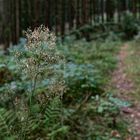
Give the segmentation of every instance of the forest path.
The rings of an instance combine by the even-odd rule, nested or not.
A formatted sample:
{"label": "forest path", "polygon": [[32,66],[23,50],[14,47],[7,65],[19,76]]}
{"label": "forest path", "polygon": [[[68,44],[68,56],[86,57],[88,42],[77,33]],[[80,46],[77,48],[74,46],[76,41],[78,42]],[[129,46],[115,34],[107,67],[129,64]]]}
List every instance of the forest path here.
{"label": "forest path", "polygon": [[133,82],[126,73],[125,71],[127,68],[127,63],[126,65],[125,61],[130,53],[128,47],[129,47],[129,43],[128,45],[127,43],[122,46],[120,51],[118,55],[118,64],[117,69],[113,72],[112,83],[114,89],[116,89],[117,93],[119,93],[118,97],[125,100],[126,101],[131,101],[133,104],[133,106],[129,107],[122,108],[123,116],[127,118],[131,121],[131,125],[129,131],[132,132],[136,132],[132,134],[131,139],[130,137],[125,140],[140,140],[140,103],[139,103],[132,98],[134,97],[130,96],[134,93],[135,89],[134,86],[135,86]]}

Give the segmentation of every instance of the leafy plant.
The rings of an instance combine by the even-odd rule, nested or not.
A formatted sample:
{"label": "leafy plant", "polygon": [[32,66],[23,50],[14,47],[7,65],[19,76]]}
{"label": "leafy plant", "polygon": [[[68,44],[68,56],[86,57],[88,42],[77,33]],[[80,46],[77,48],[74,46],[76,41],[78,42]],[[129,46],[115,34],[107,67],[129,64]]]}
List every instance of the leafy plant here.
{"label": "leafy plant", "polygon": [[138,33],[139,29],[139,25],[140,25],[138,20],[136,19],[132,13],[127,12],[125,13],[124,14],[122,18],[121,23],[122,30],[124,34],[126,39],[131,39]]}
{"label": "leafy plant", "polygon": [[67,100],[64,102],[75,102],[75,103],[80,101],[84,98],[85,94],[92,93],[92,95],[101,94],[103,92],[101,78],[98,73],[95,69],[93,65],[91,64],[81,64],[67,63],[66,66],[64,77],[67,85],[68,87],[67,93],[63,95],[65,96],[64,100]]}
{"label": "leafy plant", "polygon": [[[3,83],[0,87],[0,123],[1,125],[0,134],[3,139],[24,140],[40,139],[55,140],[67,140],[71,139],[78,140],[96,139],[105,140],[114,138],[111,133],[116,128],[122,137],[126,134],[122,132],[126,130],[126,126],[120,116],[118,104],[123,104],[120,100],[112,97],[112,96],[107,97],[105,91],[105,87],[110,79],[109,75],[115,67],[116,62],[115,55],[118,51],[120,42],[115,39],[115,41],[111,41],[112,37],[105,40],[100,40],[88,43],[83,40],[77,41],[70,40],[67,42],[55,44],[56,37],[46,28],[42,26],[33,31],[29,30],[25,33],[27,35],[27,39],[21,39],[20,44],[9,50],[9,55],[2,58],[0,58],[1,68],[6,68],[12,75],[12,79]],[[10,128],[10,132],[7,128],[6,127]]]}
{"label": "leafy plant", "polygon": [[[18,70],[18,76],[20,75],[19,81],[9,83],[4,86],[2,90],[3,94],[1,92],[1,107],[3,107],[0,112],[1,119],[0,122],[1,126],[1,130],[0,135],[3,134],[4,138],[8,136],[14,136],[18,139],[33,139],[45,137],[50,137],[55,126],[57,123],[57,129],[61,129],[61,118],[57,117],[61,113],[62,107],[56,102],[59,101],[61,105],[61,98],[63,94],[65,87],[63,75],[65,61],[63,55],[60,54],[56,47],[56,38],[53,33],[51,33],[48,29],[43,26],[41,26],[33,31],[29,29],[25,34],[27,38],[27,42],[25,45],[21,45],[18,49],[16,46],[10,50],[10,54],[15,56],[14,60],[16,63]],[[47,84],[43,85],[43,80],[47,78],[48,80]],[[40,82],[44,89],[43,92],[40,92]],[[6,103],[11,103],[13,106],[6,106]],[[22,88],[20,90],[20,83],[22,84]],[[56,120],[55,120],[52,116],[56,116]],[[48,131],[48,134],[42,134]],[[50,122],[51,126],[47,124]],[[2,134],[3,129],[5,133]],[[11,115],[15,113],[17,115]],[[41,136],[39,133],[41,130]],[[36,133],[36,135],[33,134]]]}

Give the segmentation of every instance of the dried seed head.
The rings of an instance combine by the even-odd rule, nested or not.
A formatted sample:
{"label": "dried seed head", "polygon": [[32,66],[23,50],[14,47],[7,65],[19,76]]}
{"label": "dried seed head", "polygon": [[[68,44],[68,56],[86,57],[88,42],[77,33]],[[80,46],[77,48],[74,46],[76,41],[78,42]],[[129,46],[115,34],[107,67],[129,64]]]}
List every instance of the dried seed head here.
{"label": "dried seed head", "polygon": [[[56,46],[56,37],[53,32],[52,34],[49,30],[49,29],[42,25],[42,26],[39,27],[34,29],[34,31],[33,31],[30,29],[29,28],[25,34],[27,39],[27,43],[25,46],[26,53],[24,57],[19,57],[22,54],[20,52],[16,52],[16,56],[18,56],[19,58],[19,60],[18,62],[21,69],[30,81],[33,81],[35,78],[38,82],[38,83],[45,78],[46,79],[50,79],[51,82],[49,83],[47,89],[50,91],[48,91],[50,94],[57,95],[61,96],[65,88],[65,85],[63,81],[64,81],[63,74],[65,62],[64,57],[59,51]],[[62,66],[63,64],[63,68]],[[36,77],[37,75],[37,79]]]}

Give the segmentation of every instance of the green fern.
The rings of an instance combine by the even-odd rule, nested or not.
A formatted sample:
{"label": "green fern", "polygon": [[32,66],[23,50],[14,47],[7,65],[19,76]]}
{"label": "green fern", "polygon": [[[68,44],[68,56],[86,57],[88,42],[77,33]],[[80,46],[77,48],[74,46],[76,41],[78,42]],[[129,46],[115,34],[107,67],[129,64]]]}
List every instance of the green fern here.
{"label": "green fern", "polygon": [[46,124],[49,125],[47,124],[51,123],[55,122],[55,120],[59,119],[62,112],[61,107],[61,102],[59,98],[57,97],[53,99],[53,102],[52,100],[46,109],[45,112]]}
{"label": "green fern", "polygon": [[0,137],[4,137],[11,136],[12,135],[13,125],[17,117],[16,117],[15,113],[11,110],[7,111],[6,109],[2,108],[0,110]]}
{"label": "green fern", "polygon": [[22,138],[26,139],[32,136],[40,126],[40,119],[36,117],[34,117],[30,116],[32,117],[27,117],[25,120],[20,122],[20,131],[18,133],[18,137],[22,137],[20,138],[24,139]]}
{"label": "green fern", "polygon": [[33,116],[29,116],[29,114],[24,112],[19,111],[17,116],[16,113],[14,111],[10,110],[6,111],[8,110],[1,108],[0,111],[0,138],[6,139],[10,138],[14,136],[19,139],[24,140],[31,136],[40,126],[41,122],[39,117]]}

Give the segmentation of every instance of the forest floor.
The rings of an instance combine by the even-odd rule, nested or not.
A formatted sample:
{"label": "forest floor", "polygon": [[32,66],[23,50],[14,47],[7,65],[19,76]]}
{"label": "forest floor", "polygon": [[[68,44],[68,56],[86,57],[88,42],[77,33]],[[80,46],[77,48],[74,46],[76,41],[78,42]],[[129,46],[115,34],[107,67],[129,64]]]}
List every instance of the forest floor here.
{"label": "forest floor", "polygon": [[133,62],[132,61],[128,63],[128,58],[132,56],[132,55],[135,56],[136,50],[134,53],[134,51],[130,49],[130,45],[131,44],[127,43],[122,46],[118,55],[118,62],[117,69],[114,71],[111,84],[112,84],[113,87],[112,88],[116,90],[117,93],[119,93],[118,97],[126,101],[128,101],[132,103],[132,106],[130,107],[125,107],[120,110],[122,111],[124,118],[125,118],[129,120],[131,125],[128,130],[132,135],[127,138],[126,140],[140,140],[140,103],[138,103],[138,99],[133,95],[136,91],[137,88],[136,87],[135,81],[131,78],[133,75],[132,71],[130,74],[128,71],[130,67],[136,68],[134,66],[138,64],[133,64]]}

